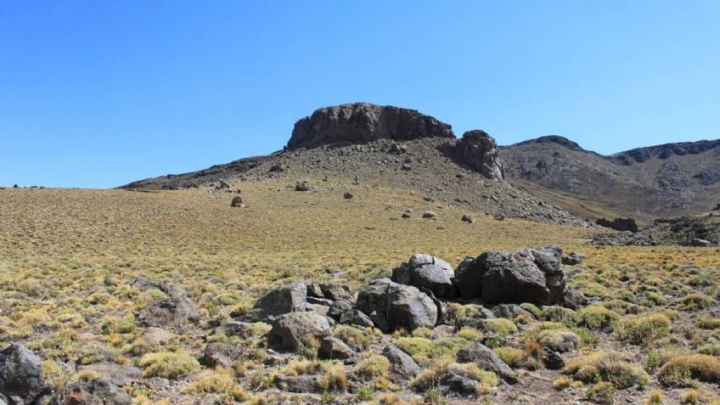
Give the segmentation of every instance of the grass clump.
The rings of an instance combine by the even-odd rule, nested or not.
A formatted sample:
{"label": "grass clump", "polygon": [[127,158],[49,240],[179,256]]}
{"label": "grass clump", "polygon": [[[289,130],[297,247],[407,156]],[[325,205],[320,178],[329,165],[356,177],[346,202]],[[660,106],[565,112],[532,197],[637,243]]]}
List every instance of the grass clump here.
{"label": "grass clump", "polygon": [[644,405],[661,405],[665,402],[665,398],[661,390],[652,390],[648,398],[644,403]]}
{"label": "grass clump", "polygon": [[601,305],[592,305],[578,311],[577,316],[577,322],[579,326],[584,326],[590,329],[604,329],[612,326],[620,319],[620,315],[613,311],[608,309]]}
{"label": "grass clump", "polygon": [[670,331],[671,322],[668,317],[659,313],[643,316],[636,316],[632,315],[624,317],[618,324],[615,330],[618,337],[622,340],[630,343],[646,345],[668,335]]}
{"label": "grass clump", "polygon": [[336,328],[333,333],[333,336],[339,339],[351,347],[358,349],[365,349],[371,344],[373,340],[371,336],[362,330],[351,326],[341,325]]}
{"label": "grass clump", "polygon": [[369,379],[382,378],[386,377],[388,375],[390,368],[390,363],[388,359],[381,355],[371,355],[360,362],[357,367],[356,372],[361,376]]}
{"label": "grass clump", "polygon": [[523,363],[527,356],[524,350],[512,347],[499,347],[492,349],[500,358],[505,363],[512,368],[517,368]]}
{"label": "grass clump", "polygon": [[523,303],[519,306],[523,309],[531,313],[534,317],[541,320],[544,314],[543,310],[531,303]]}
{"label": "grass clump", "polygon": [[720,359],[712,356],[701,354],[693,354],[695,355],[680,356],[669,360],[660,370],[658,374],[658,380],[664,385],[674,387],[693,386],[692,380],[698,380],[706,382],[715,383],[720,382]]}
{"label": "grass clump", "polygon": [[572,383],[572,380],[564,376],[559,376],[553,383],[553,388],[560,391],[566,389],[570,387]]}
{"label": "grass clump", "polygon": [[421,363],[433,359],[449,356],[453,357],[461,350],[467,347],[471,343],[467,340],[460,337],[455,337],[432,340],[423,338],[409,337],[405,337],[394,340],[395,345],[403,351],[409,354],[416,362]]}
{"label": "grass clump", "polygon": [[590,387],[586,392],[587,398],[593,402],[600,404],[604,404],[611,405],[615,403],[615,399],[616,389],[614,385],[607,382],[601,381]]}
{"label": "grass clump", "polygon": [[434,367],[424,370],[410,382],[410,388],[417,392],[425,392],[436,388],[438,384],[451,377],[457,375],[477,381],[475,388],[477,394],[486,394],[491,392],[497,387],[499,380],[496,374],[490,371],[482,370],[474,364],[459,364],[446,359],[445,361],[439,361]]}
{"label": "grass clump", "polygon": [[692,293],[676,301],[675,303],[678,308],[682,310],[689,311],[696,311],[706,309],[712,304],[712,299],[704,295]]}
{"label": "grass clump", "polygon": [[122,317],[110,316],[105,317],[104,321],[101,327],[101,330],[103,334],[107,335],[115,333],[125,334],[130,333],[134,331],[136,327],[134,314],[128,314]]}
{"label": "grass clump", "polygon": [[502,337],[505,337],[513,333],[517,332],[517,326],[511,321],[507,319],[503,318],[497,318],[493,319],[488,319],[483,322],[482,325],[486,332],[495,334]]}
{"label": "grass clump", "polygon": [[223,394],[236,401],[242,402],[250,399],[249,394],[240,386],[236,384],[235,377],[232,370],[219,368],[212,370],[205,370],[200,373],[197,378],[184,389],[185,393],[193,394],[208,393],[212,393]]}
{"label": "grass clump", "polygon": [[697,352],[700,354],[708,355],[718,357],[720,357],[720,345],[716,344],[708,344],[710,345],[705,345],[698,348]]}
{"label": "grass clump", "polygon": [[[348,379],[341,365],[332,365],[325,368],[324,374],[320,381],[320,384],[324,391],[329,392],[345,392],[348,387]],[[374,360],[378,363],[368,368],[377,368],[373,372],[377,371],[385,374],[388,372],[383,372],[382,367],[382,360]],[[368,369],[366,372],[372,371]]]}
{"label": "grass clump", "polygon": [[465,339],[469,341],[478,341],[482,340],[483,336],[481,332],[476,329],[468,327],[463,327],[457,332],[457,336],[461,338]]}
{"label": "grass clump", "polygon": [[632,364],[629,356],[624,353],[599,351],[588,355],[579,356],[575,358],[568,360],[562,373],[573,375],[575,379],[585,382],[607,382],[619,389],[629,388],[635,385],[644,386],[649,382],[649,375],[645,372],[643,368]]}
{"label": "grass clump", "polygon": [[571,309],[559,306],[551,306],[543,308],[543,320],[553,322],[558,322],[563,324],[569,326],[573,325],[577,316],[576,312]]}
{"label": "grass clump", "polygon": [[192,372],[199,368],[199,363],[194,357],[187,353],[183,352],[174,353],[172,352],[161,352],[157,353],[150,353],[143,356],[139,361],[139,365],[145,369],[144,377],[161,377],[171,379],[177,379],[186,376]]}
{"label": "grass clump", "polygon": [[720,328],[720,319],[706,316],[701,316],[696,319],[696,324],[699,328],[706,329],[716,329]]}
{"label": "grass clump", "polygon": [[699,391],[695,389],[689,389],[681,394],[681,403],[685,405],[695,405],[701,403],[701,396]]}

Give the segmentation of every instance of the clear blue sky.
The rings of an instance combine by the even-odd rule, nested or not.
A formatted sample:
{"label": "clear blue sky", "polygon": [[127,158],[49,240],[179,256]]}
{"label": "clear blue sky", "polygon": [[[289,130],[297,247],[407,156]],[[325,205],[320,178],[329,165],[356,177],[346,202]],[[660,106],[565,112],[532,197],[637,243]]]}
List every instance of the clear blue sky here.
{"label": "clear blue sky", "polygon": [[474,127],[486,130],[504,145],[547,134],[559,134],[579,142],[583,147],[606,154],[650,144],[720,138],[720,1],[627,1],[394,1],[296,0],[218,1],[0,0],[0,185],[83,187],[115,187],[140,178],[189,171],[281,149],[288,139],[295,121],[322,106],[361,101],[415,108],[453,125],[457,136]]}

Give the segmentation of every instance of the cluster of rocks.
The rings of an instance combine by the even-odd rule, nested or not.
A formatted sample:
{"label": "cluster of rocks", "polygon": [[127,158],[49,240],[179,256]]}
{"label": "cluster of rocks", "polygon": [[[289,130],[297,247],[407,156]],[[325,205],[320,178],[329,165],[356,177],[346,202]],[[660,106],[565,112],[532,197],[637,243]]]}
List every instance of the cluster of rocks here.
{"label": "cluster of rocks", "polygon": [[597,225],[613,229],[619,231],[623,232],[627,231],[632,232],[638,232],[639,228],[634,218],[617,218],[611,221],[605,218],[601,218],[596,221]]}
{"label": "cluster of rocks", "polygon": [[499,149],[494,139],[482,130],[472,130],[464,133],[461,139],[457,141],[447,143],[441,148],[452,158],[460,164],[480,173],[488,179],[504,180],[504,170],[499,158]]}

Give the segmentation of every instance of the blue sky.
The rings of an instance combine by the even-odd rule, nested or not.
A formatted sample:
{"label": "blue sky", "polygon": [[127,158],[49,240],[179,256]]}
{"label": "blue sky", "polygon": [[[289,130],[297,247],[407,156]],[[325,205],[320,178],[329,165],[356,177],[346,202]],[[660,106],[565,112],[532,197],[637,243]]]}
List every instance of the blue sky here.
{"label": "blue sky", "polygon": [[0,185],[80,187],[115,187],[140,178],[188,171],[281,149],[289,138],[294,122],[321,106],[360,101],[414,108],[451,124],[458,136],[468,129],[482,128],[504,145],[548,134],[564,135],[588,149],[607,154],[650,144],[720,138],[720,1],[612,1],[362,1],[315,0],[299,1],[66,1],[0,0]]}

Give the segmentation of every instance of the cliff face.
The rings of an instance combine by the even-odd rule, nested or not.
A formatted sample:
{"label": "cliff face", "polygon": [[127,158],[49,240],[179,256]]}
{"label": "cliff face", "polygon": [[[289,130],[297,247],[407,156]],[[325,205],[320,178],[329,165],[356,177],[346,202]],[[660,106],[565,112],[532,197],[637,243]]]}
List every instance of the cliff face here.
{"label": "cliff face", "polygon": [[292,150],[303,148],[310,149],[325,145],[338,144],[363,144],[381,139],[400,140],[411,140],[436,137],[443,138],[455,138],[451,126],[427,115],[422,114],[415,110],[401,108],[390,106],[382,106],[366,103],[355,103],[317,109],[311,116],[300,119],[295,125],[286,148]]}

